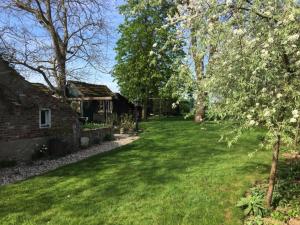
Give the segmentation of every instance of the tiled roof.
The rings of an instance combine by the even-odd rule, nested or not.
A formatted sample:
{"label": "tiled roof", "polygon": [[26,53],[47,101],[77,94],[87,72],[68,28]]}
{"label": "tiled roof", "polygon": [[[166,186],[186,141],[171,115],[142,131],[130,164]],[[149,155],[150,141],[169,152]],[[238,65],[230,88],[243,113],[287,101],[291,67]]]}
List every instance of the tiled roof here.
{"label": "tiled roof", "polygon": [[47,94],[53,95],[54,93],[52,90],[45,85],[41,83],[31,83],[34,87]]}
{"label": "tiled roof", "polygon": [[72,88],[75,86],[76,89],[80,92],[79,96],[74,96],[74,91],[72,94],[72,91],[69,91],[69,97],[113,97],[114,93],[105,85],[99,85],[93,84],[77,81],[68,81],[68,88]]}

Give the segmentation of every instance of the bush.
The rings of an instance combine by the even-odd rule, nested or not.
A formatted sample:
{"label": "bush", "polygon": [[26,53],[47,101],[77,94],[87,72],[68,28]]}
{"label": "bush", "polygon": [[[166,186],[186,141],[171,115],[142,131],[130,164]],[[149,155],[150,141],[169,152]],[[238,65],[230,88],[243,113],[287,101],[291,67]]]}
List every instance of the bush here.
{"label": "bush", "polygon": [[242,208],[244,209],[244,213],[247,217],[249,215],[258,216],[264,216],[266,212],[266,210],[263,203],[264,203],[264,196],[260,195],[249,195],[249,196],[242,198],[237,204],[237,206]]}
{"label": "bush", "polygon": [[115,140],[114,136],[111,134],[106,134],[103,139],[103,141],[111,141]]}
{"label": "bush", "polygon": [[88,122],[90,123],[86,123],[81,127],[84,129],[97,129],[106,127],[109,125],[102,123],[96,123]]}
{"label": "bush", "polygon": [[49,149],[48,151],[50,156],[58,157],[63,156],[64,156],[71,153],[71,146],[67,145],[69,144],[65,142],[58,138],[53,138],[48,141],[48,145]]}
{"label": "bush", "polygon": [[131,115],[126,114],[122,116],[121,119],[120,127],[123,128],[125,132],[127,132],[134,129],[135,125],[135,121],[133,119]]}
{"label": "bush", "polygon": [[47,145],[43,144],[41,145],[37,145],[36,148],[33,153],[31,157],[33,159],[31,160],[36,160],[47,157],[48,155],[49,157],[49,149]]}

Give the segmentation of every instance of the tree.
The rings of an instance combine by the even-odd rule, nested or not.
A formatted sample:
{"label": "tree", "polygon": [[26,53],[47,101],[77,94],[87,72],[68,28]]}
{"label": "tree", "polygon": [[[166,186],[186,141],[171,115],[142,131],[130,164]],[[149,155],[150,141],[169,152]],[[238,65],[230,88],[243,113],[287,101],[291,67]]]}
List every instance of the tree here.
{"label": "tree", "polygon": [[[214,51],[209,63],[206,68],[207,84],[208,91],[215,96],[215,102],[212,106],[211,112],[223,118],[232,118],[241,123],[241,129],[249,129],[255,126],[263,126],[267,128],[266,141],[267,146],[273,147],[273,158],[270,172],[269,185],[266,197],[266,203],[270,208],[276,178],[278,159],[281,145],[292,146],[294,141],[297,137],[298,132],[300,99],[300,83],[299,79],[300,73],[299,31],[300,26],[299,19],[299,2],[290,0],[286,1],[230,1],[216,1],[192,0],[180,2],[181,11],[190,13],[184,17],[179,14],[173,19],[182,23],[184,28],[194,26],[194,22],[197,18],[207,24],[207,35],[201,31],[195,30],[195,35]],[[196,49],[200,55],[204,51]],[[209,34],[209,39],[205,39]]]}
{"label": "tree", "polygon": [[93,66],[99,64],[99,60],[102,58],[101,47],[106,30],[104,14],[105,7],[105,1],[101,0],[90,0],[88,4],[83,0],[58,0],[54,1],[50,0],[3,0],[0,4],[2,34],[0,40],[0,46],[11,63],[34,72],[41,75],[50,88],[60,95],[65,96],[65,88],[67,77],[73,75],[79,70],[89,66]]}
{"label": "tree", "polygon": [[174,9],[174,4],[170,1],[162,1],[161,3],[151,4],[147,1],[138,1],[128,0],[125,4],[120,7],[120,12],[125,18],[124,23],[120,25],[119,30],[121,36],[117,43],[116,51],[117,53],[116,59],[117,63],[114,69],[113,75],[116,79],[120,87],[122,93],[132,100],[140,100],[143,104],[143,117],[146,118],[148,101],[149,97],[156,97],[160,95],[163,88],[174,73],[178,73],[178,68],[176,68],[176,62],[180,61],[184,55],[183,49],[179,45],[175,46],[168,40],[176,35],[176,30],[174,26],[164,26],[167,22],[166,18]]}

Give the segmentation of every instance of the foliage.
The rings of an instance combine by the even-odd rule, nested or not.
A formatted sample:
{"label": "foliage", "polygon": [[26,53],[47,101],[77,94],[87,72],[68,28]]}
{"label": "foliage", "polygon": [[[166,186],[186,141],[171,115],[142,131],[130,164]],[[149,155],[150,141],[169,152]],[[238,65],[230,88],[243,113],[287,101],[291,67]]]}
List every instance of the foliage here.
{"label": "foliage", "polygon": [[134,101],[138,100],[144,102],[150,97],[156,97],[161,94],[162,90],[172,75],[178,74],[178,66],[184,55],[182,48],[182,44],[176,47],[168,40],[172,37],[176,37],[176,30],[174,26],[163,27],[167,24],[166,17],[173,13],[175,4],[170,1],[163,0],[159,4],[143,0],[139,1],[128,0],[119,8],[120,12],[125,18],[124,23],[119,26],[120,38],[115,49],[117,53],[116,59],[117,63],[114,69],[113,75],[116,79],[120,88],[121,92]]}
{"label": "foliage", "polygon": [[61,157],[71,153],[72,151],[72,146],[69,146],[71,145],[60,138],[51,138],[48,142],[48,150],[49,156],[54,157]]}
{"label": "foliage", "polygon": [[113,134],[106,134],[103,139],[103,141],[111,141],[115,140],[115,138]]}
{"label": "foliage", "polygon": [[1,16],[0,25],[0,48],[4,51],[7,56],[8,61],[16,65],[18,69],[28,71],[28,75],[37,74],[46,82],[51,89],[59,94],[64,94],[64,90],[67,78],[71,76],[80,77],[88,72],[86,68],[99,68],[103,57],[103,52],[101,48],[105,42],[107,34],[106,18],[105,11],[109,1],[99,0],[90,0],[88,5],[85,0],[60,0],[50,1],[37,0],[33,1],[1,0],[0,5]]}
{"label": "foliage", "polygon": [[232,146],[230,152],[223,143],[218,142],[219,135],[232,129],[225,124],[210,122],[204,123],[200,126],[189,121],[178,118],[169,118],[162,120],[151,120],[141,124],[144,131],[138,140],[128,145],[107,153],[101,154],[79,162],[59,168],[54,171],[15,184],[0,187],[0,202],[6,202],[0,205],[0,225],[16,224],[20,225],[29,224],[47,224],[51,225],[64,224],[72,225],[83,224],[95,225],[101,224],[144,225],[154,224],[183,225],[234,225],[241,224],[240,220],[242,216],[241,210],[235,207],[235,203],[254,181],[266,177],[267,159],[271,157],[270,152],[258,152],[256,158],[248,158],[247,153],[255,150],[257,131],[243,135],[239,144]]}
{"label": "foliage", "polygon": [[264,196],[259,194],[254,194],[256,195],[248,195],[247,197],[241,198],[241,199],[237,204],[237,206],[243,208],[244,210],[244,214],[247,215],[261,216],[262,217],[265,213],[266,210],[265,209],[263,201],[264,201]]}
{"label": "foliage", "polygon": [[106,127],[109,125],[102,123],[88,122],[84,124],[83,124],[82,128],[85,129],[97,129]]}
{"label": "foliage", "polygon": [[264,225],[264,224],[263,220],[261,216],[252,216],[246,219],[248,220],[245,221],[245,225]]}
{"label": "foliage", "polygon": [[125,114],[121,116],[121,118],[120,127],[124,129],[125,132],[127,132],[134,129],[135,127],[135,122],[132,116],[133,115]]}
{"label": "foliage", "polygon": [[[296,218],[300,216],[300,202],[299,204],[300,192],[299,185],[296,180],[299,179],[299,174],[300,162],[296,162],[291,164],[288,164],[281,162],[283,164],[279,174],[279,179],[275,187],[273,198],[273,207],[271,211],[259,216],[260,220],[264,218],[270,218],[276,221],[288,222],[292,218]],[[250,193],[249,196],[260,196],[263,198],[267,184],[266,180],[265,182],[256,185],[250,189]],[[258,216],[248,216],[245,220],[247,224],[258,224],[256,221]]]}
{"label": "foliage", "polygon": [[31,157],[33,161],[34,160],[37,160],[42,158],[50,156],[49,155],[49,149],[47,145],[43,144],[41,145],[36,145],[36,147]]}

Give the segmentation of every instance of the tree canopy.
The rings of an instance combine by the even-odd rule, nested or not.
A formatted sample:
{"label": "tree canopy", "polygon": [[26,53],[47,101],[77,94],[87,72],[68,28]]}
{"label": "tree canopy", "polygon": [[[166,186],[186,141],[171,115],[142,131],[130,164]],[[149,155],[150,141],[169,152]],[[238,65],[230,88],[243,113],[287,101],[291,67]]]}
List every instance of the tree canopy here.
{"label": "tree canopy", "polygon": [[178,73],[178,65],[185,55],[181,43],[175,47],[170,40],[175,39],[176,34],[176,30],[174,26],[165,26],[167,23],[167,16],[174,13],[174,3],[167,1],[163,1],[159,4],[150,4],[145,1],[134,1],[130,0],[120,7],[120,12],[125,18],[124,23],[120,25],[119,30],[121,36],[117,43],[116,50],[117,54],[116,59],[117,63],[114,69],[113,75],[116,79],[122,93],[127,96],[132,100],[138,100],[146,104],[148,98],[160,96],[164,87],[172,75]]}

